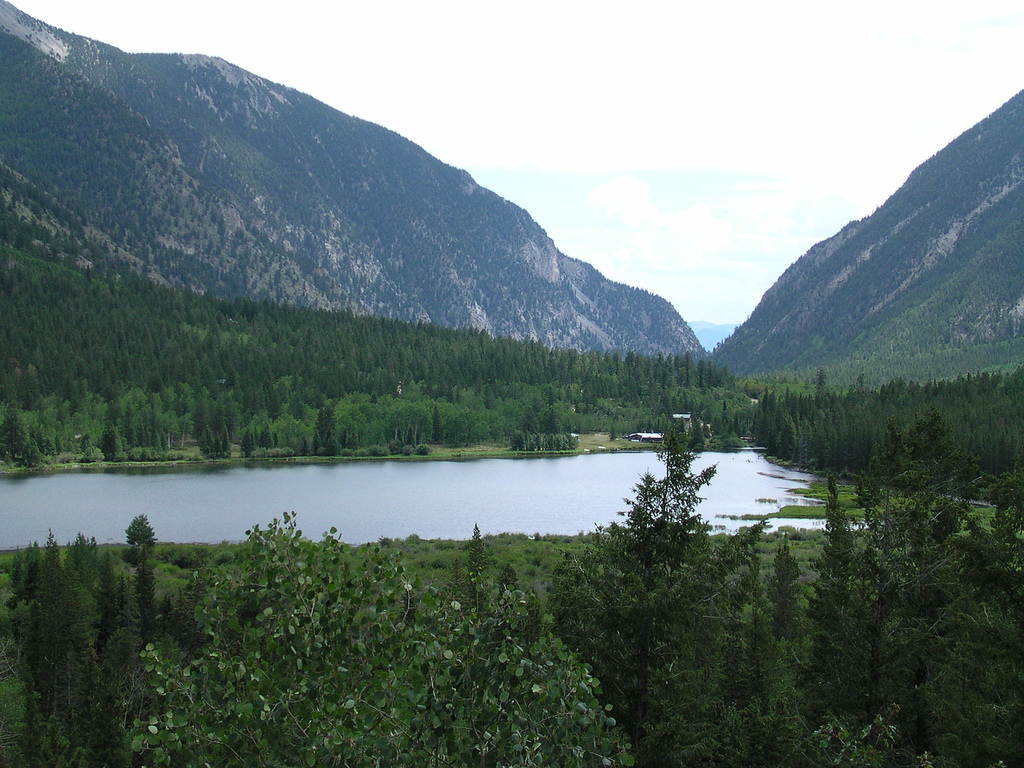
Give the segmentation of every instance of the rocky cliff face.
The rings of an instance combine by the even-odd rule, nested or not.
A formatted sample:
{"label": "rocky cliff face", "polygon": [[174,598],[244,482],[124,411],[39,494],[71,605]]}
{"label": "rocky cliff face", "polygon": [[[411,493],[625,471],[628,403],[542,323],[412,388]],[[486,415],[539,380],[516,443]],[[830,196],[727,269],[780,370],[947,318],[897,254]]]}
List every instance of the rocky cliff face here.
{"label": "rocky cliff face", "polygon": [[99,42],[71,35],[29,18],[0,0],[0,70],[7,121],[0,123],[0,160],[59,201],[74,205],[88,223],[117,241],[120,255],[106,260],[108,269],[130,269],[185,289],[356,311],[450,326],[474,326],[498,335],[584,349],[704,354],[692,331],[667,301],[646,292],[608,281],[588,265],[563,254],[525,211],[476,184],[466,172],[446,165],[392,131],[338,112],[299,92],[262,79],[215,57],[188,55],[130,55]]}
{"label": "rocky cliff face", "polygon": [[781,276],[748,319],[715,353],[713,358],[736,372],[805,371],[827,366],[848,379],[864,374],[873,381],[895,377],[926,378],[950,376],[981,368],[1020,364],[1024,359],[1021,318],[1024,306],[1024,102],[1023,92],[916,169],[897,192],[870,217],[850,224],[833,237],[813,247]]}

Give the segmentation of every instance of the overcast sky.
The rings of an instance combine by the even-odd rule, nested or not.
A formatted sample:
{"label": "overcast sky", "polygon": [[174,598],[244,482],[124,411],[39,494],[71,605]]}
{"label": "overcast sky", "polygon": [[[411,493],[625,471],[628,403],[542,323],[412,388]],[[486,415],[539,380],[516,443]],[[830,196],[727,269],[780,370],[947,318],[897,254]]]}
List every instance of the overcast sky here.
{"label": "overcast sky", "polygon": [[590,262],[609,277],[666,296],[689,321],[741,323],[784,269],[814,244],[877,208],[919,164],[1024,88],[1024,11],[1017,2],[981,0],[965,3],[889,0],[852,3],[796,2],[574,2],[519,0],[515,3],[292,0],[286,3],[182,0],[158,5],[124,0],[14,0],[20,10],[60,28],[107,42],[128,51],[202,53],[219,56],[262,76],[310,94],[340,110],[391,128],[529,211],[566,254]]}

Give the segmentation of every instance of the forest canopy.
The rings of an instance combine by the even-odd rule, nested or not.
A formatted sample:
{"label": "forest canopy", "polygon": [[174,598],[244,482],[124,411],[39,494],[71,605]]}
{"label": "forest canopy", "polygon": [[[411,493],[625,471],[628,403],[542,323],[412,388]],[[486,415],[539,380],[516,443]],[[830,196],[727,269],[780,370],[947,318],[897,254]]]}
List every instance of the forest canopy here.
{"label": "forest canopy", "polygon": [[748,431],[753,407],[725,370],[683,354],[652,357],[549,349],[538,343],[493,338],[477,330],[455,330],[351,314],[190,295],[139,280],[114,281],[30,258],[0,246],[0,345],[0,460],[27,467],[47,461],[141,461],[174,458],[197,444],[204,457],[385,454],[415,451],[427,445],[464,445],[492,441],[525,450],[564,450],[569,433],[608,431],[615,433],[666,428],[673,413],[689,412],[702,427],[699,438],[735,439]]}
{"label": "forest canopy", "polygon": [[134,547],[106,549],[81,535],[64,549],[51,540],[0,560],[0,761],[14,766],[245,765],[491,765],[792,766],[973,767],[1022,766],[1024,597],[1024,470],[984,477],[935,414],[904,430],[892,428],[857,488],[864,519],[851,518],[839,505],[836,483],[830,480],[827,530],[818,537],[813,562],[799,566],[792,541],[773,535],[770,549],[760,525],[733,536],[712,535],[693,507],[713,469],[694,475],[691,455],[675,434],[662,446],[665,474],[640,477],[621,521],[565,546],[543,588],[523,587],[512,561],[497,569],[478,531],[443,571],[413,567],[393,541],[350,548],[331,530],[316,540],[304,537],[291,517],[253,528],[245,544],[193,548],[160,543],[144,518],[130,522]]}

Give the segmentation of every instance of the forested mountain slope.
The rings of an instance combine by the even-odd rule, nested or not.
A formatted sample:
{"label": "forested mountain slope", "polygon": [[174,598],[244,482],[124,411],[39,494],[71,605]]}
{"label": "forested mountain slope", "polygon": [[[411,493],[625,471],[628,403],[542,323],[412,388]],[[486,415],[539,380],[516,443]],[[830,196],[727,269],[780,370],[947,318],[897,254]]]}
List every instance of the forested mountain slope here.
{"label": "forested mountain slope", "polygon": [[798,259],[765,295],[748,320],[715,352],[715,360],[738,373],[805,372],[821,367],[832,369],[832,379],[852,381],[861,375],[874,382],[900,377],[921,379],[952,376],[974,370],[1012,366],[1024,360],[1024,185],[1024,96],[1022,92],[916,169],[896,193],[871,216],[851,224]]}
{"label": "forested mountain slope", "polygon": [[68,253],[68,259],[201,292],[265,299],[485,330],[493,334],[583,349],[704,354],[692,331],[666,300],[607,280],[589,265],[563,255],[527,212],[476,184],[467,173],[442,163],[411,142],[386,129],[339,112],[295,90],[263,80],[220,59],[193,55],[131,54],[42,24],[0,0],[0,71],[0,161],[49,198],[75,211],[85,228],[108,243],[90,254]]}
{"label": "forested mountain slope", "polygon": [[197,457],[194,446],[207,458],[229,454],[234,444],[247,456],[383,454],[418,450],[428,443],[454,446],[491,441],[519,450],[563,450],[570,432],[663,430],[671,413],[689,412],[709,429],[693,434],[695,442],[711,435],[723,441],[749,432],[751,404],[726,371],[688,354],[651,356],[552,349],[539,343],[492,337],[483,332],[257,301],[200,296],[142,280],[65,263],[72,253],[84,264],[111,251],[110,239],[83,224],[75,210],[56,202],[0,163],[0,465],[33,466],[49,461],[156,460]]}

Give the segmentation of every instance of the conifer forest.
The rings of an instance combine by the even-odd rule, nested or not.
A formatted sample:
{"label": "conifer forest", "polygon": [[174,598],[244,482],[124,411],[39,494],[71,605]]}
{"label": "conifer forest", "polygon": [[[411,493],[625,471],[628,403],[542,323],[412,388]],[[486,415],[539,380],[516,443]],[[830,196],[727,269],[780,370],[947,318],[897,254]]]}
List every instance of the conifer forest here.
{"label": "conifer forest", "polygon": [[[0,767],[217,766],[780,766],[1024,766],[1024,499],[1022,370],[994,370],[942,381],[832,386],[823,370],[814,380],[740,379],[705,358],[560,350],[463,329],[181,292],[137,278],[60,263],[44,224],[19,218],[0,233],[0,470],[15,473],[104,464],[425,456],[446,447],[491,444],[514,452],[573,452],[578,433],[664,431],[663,475],[638,478],[620,522],[565,541],[514,538],[507,558],[479,534],[463,543],[428,542],[427,558],[410,556],[408,541],[349,547],[336,532],[303,532],[294,517],[257,522],[243,543],[207,545],[162,542],[143,515],[127,525],[124,546],[99,546],[86,530],[71,542],[49,539],[0,556]],[[694,509],[714,470],[692,473],[693,450],[751,445],[782,462],[830,476],[825,531],[769,534],[757,523],[732,536],[714,535]],[[840,504],[839,481],[854,488],[855,506]],[[673,430],[681,413],[689,414],[688,429]]]}
{"label": "conifer forest", "polygon": [[[588,263],[565,255],[529,213],[402,137],[208,55],[129,54],[35,20],[0,0],[0,490],[53,473],[180,465],[204,469],[258,462],[420,461],[498,455],[556,464],[587,450],[652,449],[652,470],[621,489],[622,513],[613,523],[573,536],[465,531],[465,540],[389,539],[353,546],[335,529],[310,531],[287,509],[253,521],[242,542],[168,542],[146,514],[125,513],[123,538],[26,541],[0,554],[0,768],[613,768],[1024,768],[1024,171],[1023,93],[916,169],[888,202],[798,258],[737,330],[709,354],[668,299],[607,279]],[[757,450],[779,465],[815,473],[820,527],[773,529],[760,513],[727,535],[697,513],[717,468],[695,469],[699,452]],[[667,243],[683,243],[678,216],[654,193],[644,199]],[[731,171],[728,184],[781,198],[771,173]],[[757,230],[801,230],[839,205],[830,195],[803,224],[772,213]],[[734,229],[733,218],[702,205],[698,224]],[[673,244],[656,275],[698,258]],[[61,517],[31,496],[29,517]],[[632,433],[645,433],[656,446],[629,445]]]}
{"label": "conifer forest", "polygon": [[190,545],[163,544],[143,515],[130,522],[123,547],[101,547],[83,534],[63,547],[52,539],[3,557],[0,591],[0,760],[15,766],[260,765],[1020,766],[1024,683],[1022,679],[1024,471],[987,475],[956,445],[949,428],[935,412],[902,429],[892,426],[855,488],[862,514],[854,518],[839,504],[836,481],[830,478],[826,531],[817,537],[809,564],[795,557],[802,538],[765,534],[759,523],[730,536],[712,534],[693,508],[715,468],[694,475],[683,435],[671,431],[660,450],[665,475],[639,477],[621,521],[558,547],[542,586],[522,586],[515,563],[499,563],[477,530],[442,571],[410,560],[395,541],[350,548],[332,531],[319,538],[304,537],[291,515],[256,527],[242,544]]}

